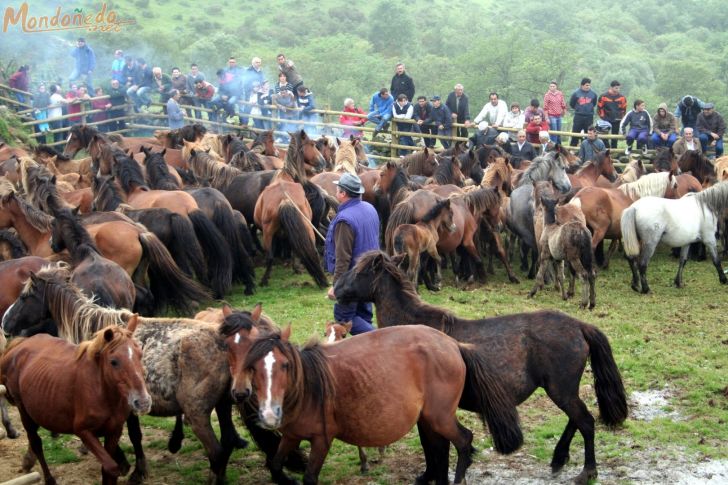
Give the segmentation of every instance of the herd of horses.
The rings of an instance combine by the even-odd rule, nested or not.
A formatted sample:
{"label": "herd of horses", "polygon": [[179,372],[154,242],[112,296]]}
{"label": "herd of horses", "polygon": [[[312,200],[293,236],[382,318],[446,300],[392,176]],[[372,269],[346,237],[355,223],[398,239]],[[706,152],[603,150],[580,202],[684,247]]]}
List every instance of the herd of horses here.
{"label": "herd of horses", "polygon": [[[231,452],[249,445],[236,431],[232,410],[238,408],[276,483],[294,483],[284,470],[304,471],[304,483],[315,483],[334,438],[359,446],[363,471],[367,466],[363,447],[383,447],[403,437],[416,423],[426,464],[416,483],[448,483],[450,443],[458,450],[454,483],[462,483],[473,456],[472,433],[457,420],[457,408],[476,412],[490,432],[496,451],[510,454],[523,443],[517,409],[539,386],[569,418],[550,462],[555,474],[568,462],[571,440],[578,430],[584,441],[584,467],[575,482],[584,484],[598,475],[594,444],[595,421],[578,394],[581,377],[590,360],[601,420],[612,427],[627,419],[626,393],[606,336],[595,327],[559,312],[545,311],[469,320],[423,302],[417,293],[420,280],[433,292],[442,288],[442,268],[451,267],[456,283],[486,278],[498,257],[512,283],[520,282],[511,265],[511,253],[518,247],[523,271],[536,280],[530,298],[552,277],[565,300],[575,293],[575,277],[582,281],[581,307],[595,308],[597,266],[605,270],[622,240],[635,291],[648,292],[647,265],[659,241],[682,249],[675,283],[679,288],[691,243],[704,243],[722,282],[726,283],[715,238],[728,204],[728,159],[712,163],[692,151],[677,161],[669,151],[659,154],[649,175],[640,161],[633,161],[619,175],[607,150],[581,166],[570,152],[559,146],[515,170],[500,148],[455,146],[439,153],[427,148],[372,170],[359,140],[311,139],[303,130],[292,134],[287,150],[275,146],[271,132],[262,133],[249,145],[234,135],[212,135],[196,124],[143,139],[105,135],[86,125],[73,126],[62,153],[41,145],[32,153],[0,145],[0,253],[8,257],[0,265],[2,329],[0,351],[6,334],[14,337],[0,358],[0,390],[18,408],[30,442],[22,467],[28,471],[38,459],[47,483],[54,483],[37,429],[76,434],[102,464],[102,483],[113,483],[132,469],[118,443],[126,422],[136,461],[129,483],[142,483],[148,474],[138,414],[176,417],[167,449],[179,451],[186,422],[203,445],[210,465],[210,482],[223,483]],[[204,301],[224,298],[238,282],[249,295],[256,290],[255,261],[259,254],[265,269],[259,285],[268,285],[275,258],[289,259],[295,272],[301,264],[320,289],[329,284],[321,264],[321,236],[338,207],[335,182],[345,171],[358,174],[366,191],[362,197],[376,208],[382,220],[382,251],[367,252],[333,287],[338,302],[374,301],[379,331],[344,339],[346,322],[330,325],[331,338],[299,347],[290,342],[291,328],[279,329],[258,304],[253,310],[209,309],[186,319]],[[3,423],[9,437],[18,437],[0,396]],[[219,439],[210,424],[213,410],[221,426]],[[311,441],[308,457],[298,448],[302,440]],[[568,290],[564,282],[565,268],[572,275]],[[612,240],[605,255],[604,239]]]}

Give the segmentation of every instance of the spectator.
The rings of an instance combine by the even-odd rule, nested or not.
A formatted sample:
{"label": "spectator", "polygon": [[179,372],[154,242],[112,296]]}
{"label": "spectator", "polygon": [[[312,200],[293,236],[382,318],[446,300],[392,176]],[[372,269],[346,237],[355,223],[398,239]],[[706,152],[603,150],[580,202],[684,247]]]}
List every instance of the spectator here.
{"label": "spectator", "polygon": [[[81,113],[84,109],[83,103],[90,98],[88,94],[86,86],[81,86],[77,87],[74,83],[66,95],[66,99],[68,102],[67,110],[69,115],[72,114]],[[79,116],[68,117],[69,126],[75,124],[83,122],[85,118],[79,114]]]}
{"label": "spectator", "polygon": [[[63,116],[63,108],[68,102],[61,94],[61,86],[57,84],[53,84],[50,88],[50,103],[48,111],[48,118],[52,121],[49,121],[50,129],[55,131],[63,128],[63,120],[53,120],[62,116]],[[64,133],[58,131],[53,134],[54,138],[54,142],[62,142],[65,138]]]}
{"label": "spectator", "polygon": [[683,136],[678,139],[672,147],[674,156],[678,159],[687,151],[690,150],[696,151],[702,154],[702,147],[699,139],[694,136],[694,129],[691,127],[685,127],[683,131]]}
{"label": "spectator", "polygon": [[376,124],[376,126],[372,134],[372,139],[376,137],[378,133],[386,129],[392,116],[392,108],[394,101],[387,88],[381,88],[380,91],[374,94],[371,99],[367,119]]}
{"label": "spectator", "polygon": [[[620,123],[626,113],[627,103],[625,96],[620,93],[621,85],[618,81],[614,80],[610,84],[609,89],[599,97],[597,104],[598,108],[598,114],[599,118],[610,125],[610,132],[615,135],[619,133],[620,127]],[[615,137],[611,141],[611,148],[616,148],[618,141]]]}
{"label": "spectator", "polygon": [[509,138],[515,141],[516,137],[517,131],[524,128],[525,122],[525,117],[520,108],[520,104],[514,101],[511,105],[511,110],[507,114],[504,119],[503,124],[503,128],[511,128],[514,130],[507,132]]}
{"label": "spectator", "polygon": [[[648,137],[651,131],[652,123],[651,117],[645,109],[646,105],[642,99],[636,99],[633,105],[634,109],[627,113],[623,119],[620,126],[620,132],[626,135],[627,147],[624,154],[630,154],[633,142],[637,139],[637,149],[642,148],[644,153],[647,148]],[[631,128],[627,131],[628,125]]]}
{"label": "spectator", "polygon": [[123,106],[126,104],[126,89],[123,87],[118,79],[112,79],[109,93],[109,102],[111,105],[108,115],[112,120],[109,124],[109,131],[115,131],[127,128],[124,119],[113,121],[114,118],[124,117],[126,113]]}
{"label": "spectator", "polygon": [[[270,87],[270,83],[266,80],[260,88],[257,99],[257,102],[262,116],[268,118],[272,118],[272,96],[275,94],[273,89]],[[263,130],[268,130],[272,129],[272,122],[268,119],[260,119],[259,123]]]}
{"label": "spectator", "polygon": [[[194,97],[194,89],[188,89],[189,84],[187,78],[178,67],[173,67],[171,71],[171,89],[177,89],[180,93],[179,105],[194,106],[195,102]],[[188,117],[192,117],[192,111],[190,108],[186,108],[186,113]]]}
{"label": "spectator", "polygon": [[154,67],[152,70],[153,77],[152,82],[153,91],[159,94],[161,103],[165,104],[170,97],[171,96],[170,91],[172,88],[172,82],[170,76],[162,71],[161,67]]}
{"label": "spectator", "polygon": [[[253,57],[251,61],[251,65],[242,73],[242,92],[238,92],[236,96],[242,96],[243,100],[248,100],[253,89],[253,85],[257,82],[261,86],[265,80],[264,75],[261,68],[262,64],[262,60],[258,57]],[[245,103],[240,110],[242,116],[239,122],[243,125],[248,125],[248,118],[244,115],[250,113],[251,105]],[[231,102],[235,103],[236,99]],[[240,89],[236,86],[236,90]]]}
{"label": "spectator", "polygon": [[457,127],[457,136],[463,138],[468,138],[468,129],[471,125],[469,109],[469,100],[468,96],[464,94],[464,90],[463,85],[458,83],[454,87],[454,91],[449,94],[446,103],[447,108],[451,111],[451,116],[454,122],[466,125],[463,127]]}
{"label": "spectator", "polygon": [[[419,96],[417,100],[417,104],[413,106],[413,119],[417,122],[414,127],[414,131],[419,132],[424,135],[432,135],[436,134],[436,128],[428,124],[424,124],[424,121],[430,118],[432,107],[425,96]],[[430,148],[435,147],[436,139],[424,136],[422,137],[425,147]]]}
{"label": "spectator", "polygon": [[226,117],[231,117],[235,115],[235,105],[232,103],[235,98],[233,90],[234,91],[233,75],[220,68],[216,73],[218,80],[218,89],[212,101],[214,111],[224,110]]}
{"label": "spectator", "polygon": [[510,141],[510,138],[506,132],[500,132],[496,137],[495,141],[496,145],[500,147],[507,154],[512,156],[513,150],[512,145]]}
{"label": "spectator", "polygon": [[286,74],[281,72],[278,76],[278,82],[275,86],[274,90],[276,95],[282,90],[286,90],[292,92],[294,91],[293,86],[288,82]]}
{"label": "spectator", "polygon": [[476,117],[474,121],[477,125],[481,121],[488,121],[490,126],[496,129],[502,126],[503,122],[508,111],[507,105],[505,101],[499,99],[497,92],[491,92],[489,96],[489,102],[485,104],[485,105]]}
{"label": "spectator", "polygon": [[526,131],[522,129],[517,132],[517,141],[512,147],[511,165],[515,168],[519,169],[522,161],[532,161],[536,156],[535,151],[532,144],[526,140]]}
{"label": "spectator", "polygon": [[137,68],[132,86],[127,91],[127,95],[134,104],[134,109],[136,113],[140,112],[142,106],[148,108],[151,103],[151,100],[148,94],[153,88],[155,84],[154,75],[151,69],[142,57],[137,60]]}
{"label": "spectator", "polygon": [[714,110],[714,103],[704,103],[702,113],[697,117],[696,128],[698,130],[703,154],[709,146],[715,146],[715,157],[718,158],[723,155],[723,137],[726,129],[726,125],[722,116]]}
{"label": "spectator", "polygon": [[125,56],[125,64],[122,69],[121,79],[120,82],[126,89],[130,88],[137,83],[139,76],[139,68],[134,59],[130,56]]}
{"label": "spectator", "polygon": [[84,37],[79,37],[77,40],[77,46],[72,50],[71,55],[74,59],[74,69],[69,77],[69,81],[74,81],[80,78],[83,79],[88,89],[93,89],[92,84],[92,75],[96,64],[96,60],[94,52],[86,43]]}
{"label": "spectator", "polygon": [[122,50],[115,50],[114,55],[114,59],[112,62],[112,67],[111,69],[112,73],[111,78],[116,79],[121,83],[125,82],[125,79],[123,75],[123,70],[125,65],[125,61],[124,56]]}
{"label": "spectator", "polygon": [[543,155],[549,151],[551,151],[555,148],[555,144],[550,140],[550,136],[548,131],[540,131],[538,135],[539,143],[539,151],[540,155]]}
{"label": "spectator", "polygon": [[[401,93],[397,96],[397,100],[393,106],[393,118],[399,120],[412,120],[414,112],[414,109],[411,103],[409,102],[406,94]],[[413,125],[409,123],[396,123],[396,128],[399,133],[399,145],[414,146],[413,136],[406,134],[411,132],[413,128]],[[401,157],[410,153],[407,149],[399,149],[399,154]]]}
{"label": "spectator", "polygon": [[[48,113],[47,109],[50,104],[50,93],[48,92],[45,84],[41,83],[38,87],[37,91],[33,96],[33,100],[32,104],[34,111],[33,113],[36,120],[46,120],[48,117]],[[35,125],[35,133],[41,133],[49,130],[49,124],[47,123],[40,123]]]}
{"label": "spectator", "polygon": [[206,76],[200,71],[198,66],[195,62],[190,65],[190,72],[186,75],[187,83],[187,88],[188,93],[193,93],[195,90],[195,85],[198,80],[206,80]]}
{"label": "spectator", "polygon": [[[499,134],[497,130],[489,126],[488,122],[482,120],[477,126],[477,130],[475,134],[470,138],[473,147],[478,148],[485,145],[491,145],[495,143],[496,139]],[[505,136],[508,136],[507,132]]]}
{"label": "spectator", "polygon": [[[597,103],[597,95],[591,88],[591,81],[588,77],[581,80],[580,88],[575,91],[571,96],[569,104],[574,111],[574,117],[572,129],[572,133],[580,133],[586,130],[589,126],[593,125],[594,109]],[[580,138],[572,136],[570,142],[570,146],[577,146]]]}
{"label": "spectator", "polygon": [[[352,126],[362,126],[367,121],[366,117],[362,117],[344,114],[339,116],[339,123],[343,125]],[[343,113],[352,113],[364,115],[367,114],[360,108],[358,108],[352,98],[346,98],[344,101]],[[353,137],[358,138],[362,138],[362,133],[360,130],[344,129],[343,133],[343,137],[347,138]]]}
{"label": "spectator", "polygon": [[[102,132],[109,132],[109,124],[105,122],[109,119],[108,111],[112,106],[109,99],[95,99],[91,101],[91,106],[92,110],[101,110],[103,111],[92,115],[91,120],[94,123],[99,123],[96,128]],[[97,87],[94,94],[94,98],[104,97],[103,87]]]}
{"label": "spectator", "polygon": [[180,107],[179,102],[181,95],[178,89],[172,89],[169,93],[169,98],[166,104],[169,127],[172,130],[181,128],[185,125],[183,113]]}
{"label": "spectator", "polygon": [[542,121],[549,123],[548,116],[544,110],[545,109],[540,108],[540,102],[536,99],[532,99],[529,106],[524,110],[524,119],[525,123],[521,127],[521,128],[530,123],[536,113],[541,116]]}
{"label": "spectator", "polygon": [[[292,92],[285,89],[283,89],[273,96],[273,103],[278,110],[278,118],[282,120],[278,125],[277,131],[290,132],[295,130],[296,125],[285,120],[294,120],[298,118],[295,103],[295,98]],[[285,136],[281,137],[279,136],[276,141],[283,143],[287,141]]]}
{"label": "spectator", "polygon": [[[549,85],[548,91],[544,94],[544,109],[548,117],[551,132],[562,130],[562,118],[566,110],[566,103],[562,92],[558,89],[558,85],[556,81],[552,80]],[[560,143],[561,139],[560,135],[551,134],[551,140],[555,143]]]}
{"label": "spectator", "polygon": [[[441,100],[440,96],[436,95],[431,98],[432,106],[431,114],[429,119],[425,120],[422,124],[428,124],[437,128],[437,136],[451,137],[452,118],[450,110],[446,106],[441,104]],[[450,148],[450,140],[441,137],[440,141],[444,149]]]}
{"label": "spectator", "polygon": [[[212,109],[214,110],[208,113],[208,119],[215,122],[217,118],[213,101],[215,94],[215,89],[213,85],[203,79],[198,78],[194,86],[195,106],[203,107],[207,109]],[[196,118],[201,119],[201,111],[197,110],[195,114]]]}
{"label": "spectator", "polygon": [[[26,92],[28,92],[30,82],[29,75],[30,65],[21,65],[15,73],[12,74],[8,80],[8,85],[12,88]],[[13,92],[16,98],[21,103],[26,103],[26,93]]]}
{"label": "spectator", "polygon": [[293,61],[286,59],[285,55],[281,53],[282,54],[278,54],[277,59],[278,68],[279,72],[285,74],[288,81],[292,85],[291,91],[297,89],[298,85],[303,84],[303,80],[301,76],[298,72],[293,62]]}
{"label": "spectator", "polygon": [[704,103],[698,98],[690,95],[685,95],[678,103],[674,113],[675,117],[681,121],[683,131],[685,127],[695,128],[696,126],[697,119],[703,108]]}
{"label": "spectator", "polygon": [[543,131],[547,132],[549,128],[549,123],[542,119],[540,114],[535,114],[525,129],[527,135],[527,139],[530,143],[539,144],[539,133]]}
{"label": "spectator", "polygon": [[407,100],[414,100],[415,86],[413,79],[405,72],[405,65],[399,62],[396,66],[396,71],[391,81],[390,92],[394,99],[399,99],[399,94],[404,94],[407,98]]}
{"label": "spectator", "polygon": [[594,160],[597,153],[604,151],[606,147],[604,143],[601,139],[598,139],[598,134],[596,128],[590,125],[587,129],[587,138],[583,140],[580,146],[578,156],[581,162],[580,163],[582,166],[585,162]]}
{"label": "spectator", "polygon": [[[310,90],[304,85],[302,84],[297,87],[296,98],[296,106],[300,108],[299,115],[299,119],[307,123],[318,123],[318,114],[313,111],[316,109],[314,97]],[[305,127],[307,132],[316,133],[318,132],[318,127],[313,124],[306,124]]]}
{"label": "spectator", "polygon": [[660,103],[658,107],[656,115],[653,119],[652,145],[656,147],[672,147],[678,136],[677,120],[673,114],[667,111],[667,103]]}

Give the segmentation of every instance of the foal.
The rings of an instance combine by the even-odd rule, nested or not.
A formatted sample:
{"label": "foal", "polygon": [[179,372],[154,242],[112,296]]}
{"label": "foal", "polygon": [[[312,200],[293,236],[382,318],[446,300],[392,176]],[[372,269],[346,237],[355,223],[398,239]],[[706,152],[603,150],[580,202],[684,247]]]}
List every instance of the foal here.
{"label": "foal", "polygon": [[[542,196],[541,201],[543,205],[543,229],[539,242],[539,268],[534,285],[528,296],[533,297],[544,284],[544,276],[550,262],[556,263],[556,286],[561,289],[562,297],[564,301],[574,294],[574,282],[576,272],[582,281],[582,299],[579,307],[593,309],[595,305],[595,271],[593,265],[593,256],[591,246],[591,235],[583,220],[583,214],[581,217],[573,216],[560,224],[556,218],[556,200]],[[568,293],[565,287],[563,269],[564,261],[569,263],[571,275]]]}
{"label": "foal", "polygon": [[450,205],[450,199],[446,199],[439,202],[416,224],[402,224],[396,228],[393,235],[394,245],[394,255],[407,256],[408,262],[407,276],[417,288],[420,263],[420,253],[427,253],[436,263],[436,275],[435,284],[430,281],[429,274],[424,275],[425,285],[431,290],[436,291],[440,290],[440,268],[441,258],[437,250],[437,244],[439,240],[438,230],[446,230],[452,233],[456,230],[453,220],[453,211]]}

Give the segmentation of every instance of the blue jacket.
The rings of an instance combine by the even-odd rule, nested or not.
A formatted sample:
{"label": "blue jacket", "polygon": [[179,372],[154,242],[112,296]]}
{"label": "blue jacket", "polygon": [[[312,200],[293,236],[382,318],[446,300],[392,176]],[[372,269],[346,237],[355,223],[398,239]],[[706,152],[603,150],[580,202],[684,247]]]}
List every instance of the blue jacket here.
{"label": "blue jacket", "polygon": [[169,120],[169,129],[177,129],[183,127],[185,124],[182,111],[178,103],[171,97],[167,102],[167,112]]}
{"label": "blue jacket", "polygon": [[374,112],[381,116],[387,115],[391,116],[392,111],[392,107],[394,103],[394,97],[390,95],[386,99],[382,99],[378,91],[372,97],[370,102],[369,113]]}
{"label": "blue jacket", "polygon": [[356,197],[346,202],[339,207],[339,211],[334,219],[330,224],[327,233],[325,245],[325,262],[328,271],[333,274],[335,270],[336,258],[335,235],[336,225],[340,222],[346,223],[352,230],[354,234],[354,241],[351,250],[351,258],[349,269],[353,267],[361,255],[367,251],[379,249],[379,217],[374,207],[370,204]]}
{"label": "blue jacket", "polygon": [[452,121],[451,112],[447,106],[442,103],[439,108],[433,105],[430,116],[427,120],[424,121],[424,124],[433,125],[436,129],[440,124],[444,125],[444,130],[449,130],[452,125]]}
{"label": "blue jacket", "polygon": [[96,63],[95,55],[93,51],[88,45],[84,45],[84,47],[77,47],[72,50],[71,55],[75,60],[75,67],[78,72],[82,73],[86,73],[95,69]]}
{"label": "blue jacket", "polygon": [[572,95],[569,102],[570,107],[575,110],[575,115],[589,116],[593,116],[595,108],[597,104],[597,94],[592,90],[584,91],[579,87]]}
{"label": "blue jacket", "polygon": [[296,94],[296,102],[298,107],[302,109],[301,116],[312,114],[311,111],[315,108],[315,104],[313,95],[310,91],[306,91],[305,95]]}

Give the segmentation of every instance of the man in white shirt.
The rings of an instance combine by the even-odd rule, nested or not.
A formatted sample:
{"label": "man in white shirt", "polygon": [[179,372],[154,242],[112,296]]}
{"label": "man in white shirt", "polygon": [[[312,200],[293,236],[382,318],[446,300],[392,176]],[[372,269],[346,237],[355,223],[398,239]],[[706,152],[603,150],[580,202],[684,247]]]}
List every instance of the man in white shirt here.
{"label": "man in white shirt", "polygon": [[508,108],[506,102],[499,99],[497,92],[491,92],[489,96],[489,102],[485,104],[485,105],[475,119],[473,123],[477,124],[481,121],[488,121],[490,126],[497,129],[502,126],[507,113],[508,113]]}

